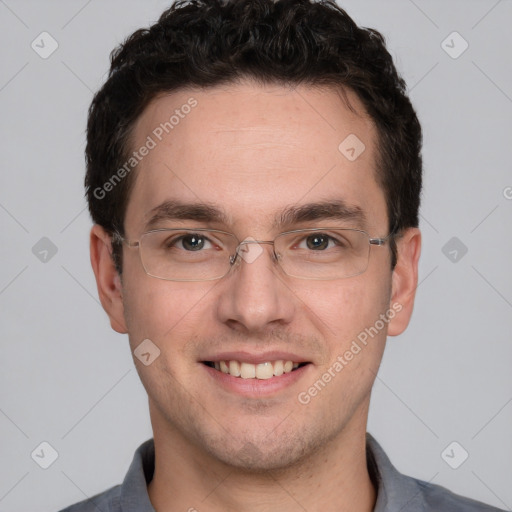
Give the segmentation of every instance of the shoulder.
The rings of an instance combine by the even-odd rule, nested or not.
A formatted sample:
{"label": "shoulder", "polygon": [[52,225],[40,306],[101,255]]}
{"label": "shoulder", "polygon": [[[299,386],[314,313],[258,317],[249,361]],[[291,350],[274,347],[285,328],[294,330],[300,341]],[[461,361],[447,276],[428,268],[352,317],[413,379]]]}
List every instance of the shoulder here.
{"label": "shoulder", "polygon": [[442,486],[411,477],[400,473],[393,465],[381,446],[371,435],[367,433],[367,463],[370,476],[377,488],[377,500],[374,512],[393,512],[401,510],[411,512],[503,512],[502,510],[454,493]]}
{"label": "shoulder", "polygon": [[150,511],[154,512],[147,491],[147,485],[151,480],[153,475],[155,455],[154,454],[154,444],[153,439],[149,439],[140,445],[135,452],[133,459],[127,472],[122,484],[114,486],[98,494],[87,499],[74,504],[60,511],[61,512],[107,512]]}
{"label": "shoulder", "polygon": [[120,494],[121,486],[117,485],[94,496],[69,506],[59,512],[97,512],[100,510],[103,512],[121,512],[120,501]]}
{"label": "shoulder", "polygon": [[410,477],[403,477],[411,480],[416,486],[425,506],[425,512],[438,512],[442,511],[451,512],[502,512],[502,510],[472,499],[456,494],[446,488],[439,485],[433,484]]}

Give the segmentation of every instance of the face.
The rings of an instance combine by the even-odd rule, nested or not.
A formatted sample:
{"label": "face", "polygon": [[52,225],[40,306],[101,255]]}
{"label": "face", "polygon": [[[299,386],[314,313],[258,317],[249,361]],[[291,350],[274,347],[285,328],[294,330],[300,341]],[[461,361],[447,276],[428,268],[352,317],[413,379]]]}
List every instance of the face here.
{"label": "face", "polygon": [[[256,469],[284,468],[290,466],[348,432],[365,431],[370,392],[382,356],[387,332],[394,335],[404,329],[410,314],[418,251],[399,250],[399,257],[405,262],[391,273],[389,246],[371,246],[367,271],[354,277],[331,280],[306,280],[286,275],[272,257],[272,245],[262,244],[255,260],[240,260],[225,277],[214,281],[194,282],[167,281],[148,276],[143,269],[137,249],[124,247],[122,286],[116,278],[102,301],[117,331],[128,332],[132,351],[148,338],[161,352],[149,366],[133,358],[148,394],[154,431],[178,441],[196,452],[234,466]],[[133,147],[140,148],[150,137],[157,143],[139,163],[125,218],[125,236],[136,241],[148,228],[183,227],[219,229],[235,234],[238,239],[272,240],[282,231],[318,227],[362,228],[373,237],[386,237],[388,224],[384,193],[376,181],[375,164],[377,133],[356,95],[346,93],[357,114],[350,111],[339,94],[329,89],[265,87],[248,83],[198,90],[183,91],[159,97],[148,106],[135,126]],[[238,360],[250,375],[254,365],[262,364],[262,376],[271,362],[275,373],[280,373],[278,360],[301,364],[296,370],[269,378],[242,378],[214,369],[224,360],[235,374]],[[167,218],[172,211],[157,208],[167,202],[210,206],[222,214],[214,216],[191,214],[185,219]],[[335,203],[363,213],[358,216],[329,215],[308,207],[317,203]],[[357,158],[338,147],[352,133],[366,146]],[[168,134],[154,131],[178,109],[182,113]],[[300,209],[311,212],[307,216],[282,218],[282,212]],[[110,265],[105,257],[95,268],[100,287],[102,266]]]}

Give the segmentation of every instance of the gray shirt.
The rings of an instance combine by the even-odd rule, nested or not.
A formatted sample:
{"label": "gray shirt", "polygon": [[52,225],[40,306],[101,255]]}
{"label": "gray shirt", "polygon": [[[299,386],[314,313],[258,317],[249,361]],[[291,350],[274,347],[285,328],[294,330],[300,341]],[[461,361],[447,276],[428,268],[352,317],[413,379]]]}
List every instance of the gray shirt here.
{"label": "gray shirt", "polygon": [[[370,475],[377,489],[377,499],[374,512],[499,512],[500,509],[457,495],[442,487],[403,475],[396,470],[381,447],[371,435],[367,433],[367,462]],[[155,512],[148,495],[147,485],[153,477],[155,456],[153,439],[149,439],[136,450],[134,457],[123,483],[93,497],[66,508],[60,512]]]}

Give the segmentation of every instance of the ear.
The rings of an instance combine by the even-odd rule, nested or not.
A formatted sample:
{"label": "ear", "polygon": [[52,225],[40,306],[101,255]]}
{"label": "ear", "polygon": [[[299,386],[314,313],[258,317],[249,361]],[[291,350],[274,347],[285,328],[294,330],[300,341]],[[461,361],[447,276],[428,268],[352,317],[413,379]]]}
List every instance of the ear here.
{"label": "ear", "polygon": [[418,265],[421,249],[421,231],[417,228],[407,228],[397,240],[397,263],[392,275],[392,289],[391,293],[390,306],[397,314],[390,321],[388,325],[388,335],[393,336],[399,335],[407,328],[412,314],[416,290],[418,283]]}
{"label": "ear", "polygon": [[124,309],[121,280],[112,260],[112,255],[111,236],[99,225],[94,225],[90,234],[90,253],[91,263],[95,276],[99,297],[103,307],[110,319],[112,329],[122,334],[127,333],[127,330],[124,317]]}

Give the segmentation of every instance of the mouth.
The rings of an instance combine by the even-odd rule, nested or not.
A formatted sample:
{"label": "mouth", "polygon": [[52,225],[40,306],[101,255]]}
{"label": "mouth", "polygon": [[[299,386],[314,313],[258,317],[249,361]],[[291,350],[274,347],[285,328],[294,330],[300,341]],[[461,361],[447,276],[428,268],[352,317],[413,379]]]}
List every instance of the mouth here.
{"label": "mouth", "polygon": [[254,379],[261,380],[265,380],[291,373],[311,363],[307,362],[296,362],[289,360],[280,360],[270,361],[254,364],[247,362],[235,360],[221,360],[219,361],[202,361],[203,364],[219,372],[238,378],[246,380]]}

